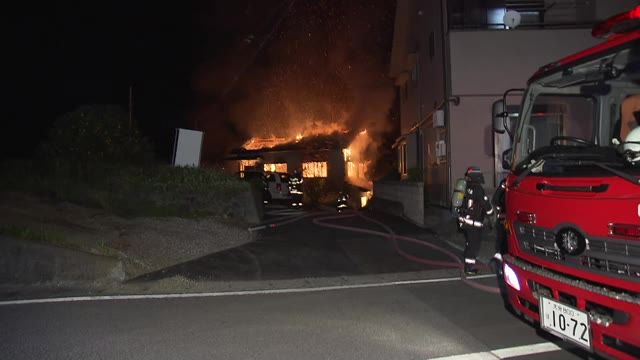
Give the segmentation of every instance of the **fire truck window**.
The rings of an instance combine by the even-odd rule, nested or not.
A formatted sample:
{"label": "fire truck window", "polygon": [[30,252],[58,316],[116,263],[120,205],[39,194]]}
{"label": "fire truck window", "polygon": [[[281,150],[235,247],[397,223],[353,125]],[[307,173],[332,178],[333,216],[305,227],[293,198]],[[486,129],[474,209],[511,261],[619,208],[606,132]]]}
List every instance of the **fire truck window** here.
{"label": "fire truck window", "polygon": [[622,101],[620,115],[621,119],[620,126],[620,140],[623,141],[631,130],[640,125],[636,119],[634,113],[640,110],[640,95],[632,95],[627,97]]}
{"label": "fire truck window", "polygon": [[556,136],[568,136],[575,137],[591,141],[594,137],[594,128],[595,102],[593,98],[579,96],[557,95],[541,95],[536,98],[533,108],[529,123],[526,128],[527,132],[527,139],[530,143],[529,146],[531,150],[549,145],[552,138]]}

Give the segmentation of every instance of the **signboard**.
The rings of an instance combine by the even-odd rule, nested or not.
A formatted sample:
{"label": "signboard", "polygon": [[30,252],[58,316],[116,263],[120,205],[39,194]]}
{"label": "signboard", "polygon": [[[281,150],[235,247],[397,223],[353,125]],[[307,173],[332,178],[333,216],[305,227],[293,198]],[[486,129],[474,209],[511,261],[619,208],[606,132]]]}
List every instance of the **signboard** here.
{"label": "signboard", "polygon": [[175,134],[173,160],[172,162],[173,166],[189,166],[198,167],[200,163],[201,152],[204,132],[178,128],[177,127]]}

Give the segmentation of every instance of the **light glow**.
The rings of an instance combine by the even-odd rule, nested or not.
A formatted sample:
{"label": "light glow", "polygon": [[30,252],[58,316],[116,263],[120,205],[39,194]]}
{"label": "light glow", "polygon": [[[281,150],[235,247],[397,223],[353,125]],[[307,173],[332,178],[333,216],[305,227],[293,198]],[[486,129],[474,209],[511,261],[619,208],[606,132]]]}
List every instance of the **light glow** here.
{"label": "light glow", "polygon": [[344,150],[343,148],[344,161],[346,162],[350,161],[351,155],[351,150],[349,148],[345,148]]}
{"label": "light glow", "polygon": [[504,277],[507,284],[514,289],[518,291],[522,290],[521,289],[518,278],[514,270],[505,262],[504,265]]}
{"label": "light glow", "polygon": [[302,164],[303,174],[303,178],[327,178],[327,162],[306,162]]}
{"label": "light glow", "polygon": [[264,171],[266,172],[270,172],[287,173],[287,163],[274,163],[272,164],[264,164]]}
{"label": "light glow", "polygon": [[248,168],[252,168],[256,166],[257,164],[257,160],[240,160],[239,163],[240,178],[244,178],[244,174],[247,169]]}

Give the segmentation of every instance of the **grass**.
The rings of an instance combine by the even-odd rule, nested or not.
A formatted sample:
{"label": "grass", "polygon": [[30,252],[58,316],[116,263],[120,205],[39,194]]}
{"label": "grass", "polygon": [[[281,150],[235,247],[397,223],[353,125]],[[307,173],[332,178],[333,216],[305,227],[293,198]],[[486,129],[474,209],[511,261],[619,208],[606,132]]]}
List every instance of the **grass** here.
{"label": "grass", "polygon": [[10,237],[38,242],[46,243],[58,246],[67,247],[69,243],[66,240],[63,235],[55,231],[48,229],[43,226],[36,229],[30,227],[10,225],[12,226],[6,226],[0,227],[0,235],[10,236]]}
{"label": "grass", "polygon": [[68,249],[76,250],[96,255],[112,257],[118,257],[121,255],[119,251],[108,246],[102,241],[94,247],[89,247],[82,244],[69,241],[64,235],[57,231],[51,229],[44,226],[40,226],[36,228],[25,226],[20,226],[12,225],[10,226],[4,226],[0,227],[0,234],[11,238],[30,241]]}

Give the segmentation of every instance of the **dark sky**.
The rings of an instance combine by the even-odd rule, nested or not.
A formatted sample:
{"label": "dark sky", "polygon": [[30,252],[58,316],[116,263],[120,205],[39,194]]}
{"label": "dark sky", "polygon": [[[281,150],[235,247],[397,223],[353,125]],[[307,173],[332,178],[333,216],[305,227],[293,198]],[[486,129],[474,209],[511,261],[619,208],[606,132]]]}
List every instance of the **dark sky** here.
{"label": "dark sky", "polygon": [[[277,118],[290,119],[293,114],[303,113],[315,117],[327,116],[327,108],[342,108],[353,114],[364,110],[358,108],[363,93],[369,91],[386,101],[392,88],[385,74],[390,51],[395,1],[388,0],[296,0],[269,0],[146,2],[112,0],[85,2],[53,2],[49,5],[23,4],[10,20],[8,44],[4,45],[10,62],[4,88],[3,124],[8,124],[1,146],[2,157],[28,155],[43,140],[50,125],[56,117],[83,104],[112,103],[127,106],[129,84],[134,88],[134,114],[146,135],[152,139],[161,157],[168,158],[174,128],[180,126],[197,126],[205,130],[209,139],[208,152],[214,158],[225,149],[240,142],[254,130],[247,124]],[[277,111],[266,109],[269,103]],[[220,140],[213,135],[225,134]]]}

